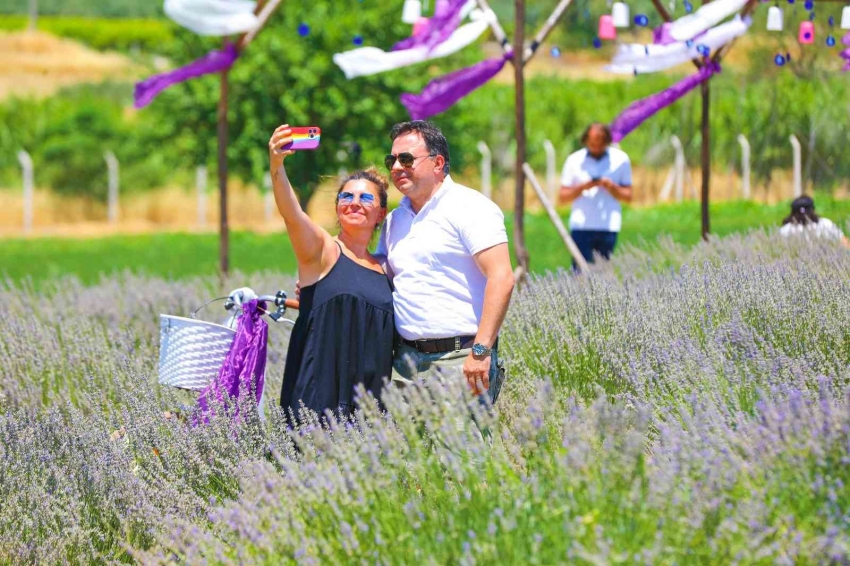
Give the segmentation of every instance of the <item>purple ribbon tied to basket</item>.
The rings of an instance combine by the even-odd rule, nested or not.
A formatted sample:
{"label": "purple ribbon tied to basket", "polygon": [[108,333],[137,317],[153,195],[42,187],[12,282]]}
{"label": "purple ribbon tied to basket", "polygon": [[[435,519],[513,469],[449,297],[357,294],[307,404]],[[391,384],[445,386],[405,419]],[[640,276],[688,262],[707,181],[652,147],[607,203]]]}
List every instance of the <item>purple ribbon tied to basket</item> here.
{"label": "purple ribbon tied to basket", "polygon": [[[254,299],[242,305],[243,315],[238,318],[236,333],[228,353],[216,379],[201,392],[198,402],[200,411],[200,421],[206,423],[213,412],[213,399],[223,405],[228,399],[239,400],[240,396],[255,395],[258,402],[262,398],[264,383],[268,330],[268,324],[261,318],[260,301]],[[233,417],[238,417],[238,403]]]}

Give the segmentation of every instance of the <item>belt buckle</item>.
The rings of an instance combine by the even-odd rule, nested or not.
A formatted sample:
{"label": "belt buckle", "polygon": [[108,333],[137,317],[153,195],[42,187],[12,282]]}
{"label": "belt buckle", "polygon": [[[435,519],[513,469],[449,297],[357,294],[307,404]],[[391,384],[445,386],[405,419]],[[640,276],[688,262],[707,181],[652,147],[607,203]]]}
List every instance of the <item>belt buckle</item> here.
{"label": "belt buckle", "polygon": [[421,353],[427,353],[424,349],[429,340],[425,339],[416,339],[418,340],[414,340],[415,346],[416,344],[415,349]]}
{"label": "belt buckle", "polygon": [[461,341],[460,336],[456,336],[454,339],[454,347],[455,347],[454,351],[457,352],[461,350]]}

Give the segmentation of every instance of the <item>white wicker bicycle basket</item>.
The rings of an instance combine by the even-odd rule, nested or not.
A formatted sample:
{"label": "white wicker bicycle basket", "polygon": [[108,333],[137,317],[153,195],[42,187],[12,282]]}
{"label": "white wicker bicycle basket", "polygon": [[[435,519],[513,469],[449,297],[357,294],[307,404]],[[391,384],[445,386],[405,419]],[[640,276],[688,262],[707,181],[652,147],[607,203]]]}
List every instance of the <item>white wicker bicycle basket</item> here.
{"label": "white wicker bicycle basket", "polygon": [[218,375],[235,336],[235,330],[222,325],[196,319],[160,314],[160,343],[159,384],[192,390],[202,390]]}

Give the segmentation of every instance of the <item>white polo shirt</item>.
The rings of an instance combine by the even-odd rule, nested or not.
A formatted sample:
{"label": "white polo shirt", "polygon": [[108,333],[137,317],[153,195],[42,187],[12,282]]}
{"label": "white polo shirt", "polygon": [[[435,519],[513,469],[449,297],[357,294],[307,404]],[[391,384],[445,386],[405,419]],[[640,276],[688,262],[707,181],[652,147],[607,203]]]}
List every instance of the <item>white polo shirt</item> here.
{"label": "white polo shirt", "polygon": [[[562,170],[561,186],[574,186],[595,179],[607,178],[621,186],[632,186],[631,164],[627,154],[620,149],[609,146],[605,155],[598,160],[589,155],[587,148],[571,154],[567,159]],[[622,223],[622,210],[620,202],[603,187],[593,187],[585,191],[573,202],[569,223],[571,230],[593,230],[613,232],[620,232]]]}
{"label": "white polo shirt", "polygon": [[477,333],[483,307],[486,279],[474,260],[474,254],[508,241],[502,212],[497,205],[477,191],[453,182],[450,176],[446,178],[437,193],[415,214],[408,197],[403,197],[399,206],[389,214],[382,229],[376,255],[387,256],[387,270],[394,287],[393,298],[396,328],[402,337],[409,340],[443,338]]}

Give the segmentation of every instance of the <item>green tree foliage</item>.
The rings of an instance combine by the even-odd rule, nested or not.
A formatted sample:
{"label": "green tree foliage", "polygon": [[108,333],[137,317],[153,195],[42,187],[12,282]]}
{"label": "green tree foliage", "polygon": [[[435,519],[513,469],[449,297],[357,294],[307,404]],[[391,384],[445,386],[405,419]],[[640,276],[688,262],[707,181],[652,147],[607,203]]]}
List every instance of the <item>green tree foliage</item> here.
{"label": "green tree foliage", "polygon": [[[318,151],[300,153],[289,160],[291,175],[303,202],[307,201],[323,175],[335,174],[340,167],[357,167],[380,162],[389,145],[387,135],[392,124],[408,117],[398,98],[403,91],[421,89],[428,77],[429,67],[424,65],[349,81],[331,59],[334,53],[354,48],[354,37],[362,37],[364,44],[387,49],[410,33],[410,27],[400,22],[400,6],[392,3],[353,3],[344,10],[336,1],[313,1],[290,5],[284,4],[232,68],[230,77],[228,162],[232,172],[254,182],[260,182],[268,166],[268,140],[275,127],[284,123],[301,126],[316,125],[322,128],[322,145]],[[142,112],[159,124],[155,143],[171,143],[186,163],[213,162],[216,155],[216,107],[219,96],[219,76],[209,76],[179,85],[164,93]],[[189,62],[221,44],[186,32],[179,33],[170,56],[175,63]],[[348,150],[354,142],[362,149],[359,159]],[[302,24],[309,26],[309,33],[302,38],[297,31]]]}
{"label": "green tree foliage", "polygon": [[[403,92],[419,92],[430,79],[486,57],[476,45],[441,60],[349,81],[332,61],[332,54],[352,48],[355,36],[362,36],[364,44],[387,49],[410,33],[410,27],[400,22],[400,4],[300,2],[284,4],[230,72],[228,161],[231,174],[260,186],[268,168],[267,141],[277,124],[318,125],[323,129],[322,147],[316,152],[301,152],[287,162],[303,204],[307,202],[323,177],[381,162],[390,145],[387,135],[392,124],[409,118],[398,97]],[[103,196],[105,184],[104,150],[114,151],[122,164],[122,190],[140,190],[169,181],[188,183],[195,165],[206,164],[214,172],[217,153],[216,114],[220,77],[207,75],[164,91],[148,108],[130,112],[131,90],[129,84],[71,88],[41,102],[13,100],[0,104],[0,181],[7,185],[20,182],[15,152],[24,147],[34,156],[38,183],[61,191]],[[838,49],[788,47],[793,63],[780,68],[773,64],[776,44],[748,44],[752,61],[744,74],[726,69],[712,81],[712,156],[716,166],[739,167],[738,133],[747,135],[752,146],[753,173],[758,181],[769,181],[772,170],[791,168],[790,134],[796,134],[803,145],[804,177],[825,190],[850,177],[850,165],[842,154],[850,141],[846,100],[850,92],[846,78],[829,70]],[[579,148],[578,136],[590,120],[610,121],[631,102],[664,89],[681,77],[664,73],[608,82],[576,81],[537,75],[526,84],[529,161],[541,173],[546,163],[542,143],[547,138],[555,144],[560,165],[568,152]],[[478,166],[477,141],[485,140],[495,155],[494,176],[512,175],[515,142],[512,84],[493,81],[434,119],[450,140],[453,172]],[[690,164],[699,165],[699,94],[691,94],[643,124],[621,143],[636,164],[667,167],[674,159],[668,138],[674,134],[682,138]],[[202,38],[178,28],[173,40],[158,47],[176,65],[183,65],[221,45],[221,40]],[[505,1],[492,3],[508,21],[512,7]],[[297,33],[301,23],[311,27],[305,38]],[[546,16],[556,1],[545,0],[546,10],[537,10]],[[543,23],[540,14],[528,29]],[[350,151],[356,142],[362,152]]]}

